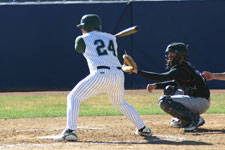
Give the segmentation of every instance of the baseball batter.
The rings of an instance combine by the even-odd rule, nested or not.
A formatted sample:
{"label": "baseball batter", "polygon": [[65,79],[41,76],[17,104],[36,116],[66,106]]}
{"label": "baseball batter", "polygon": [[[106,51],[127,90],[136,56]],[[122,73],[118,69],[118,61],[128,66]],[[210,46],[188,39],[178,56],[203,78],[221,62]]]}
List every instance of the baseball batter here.
{"label": "baseball batter", "polygon": [[[184,131],[192,131],[196,129],[205,123],[204,119],[200,115],[208,109],[210,105],[210,95],[209,88],[206,86],[205,81],[200,72],[198,71],[188,62],[186,60],[188,56],[188,48],[186,44],[180,42],[176,42],[168,45],[166,49],[166,53],[167,55],[166,59],[167,63],[167,69],[171,69],[168,72],[162,73],[149,72],[140,70],[137,69],[136,64],[131,67],[133,72],[144,77],[148,79],[157,82],[152,84],[148,84],[147,89],[150,92],[155,89],[160,89],[164,88],[164,96],[160,97],[159,104],[162,110],[174,117],[171,122],[171,126],[184,128]],[[129,69],[123,68],[124,71],[129,72],[131,71]]]}
{"label": "baseball batter", "polygon": [[150,129],[146,127],[144,123],[134,108],[125,101],[124,77],[124,73],[121,69],[121,65],[118,59],[117,54],[117,45],[116,38],[114,35],[101,31],[102,22],[99,16],[94,14],[87,14],[82,17],[80,23],[77,27],[81,28],[82,35],[78,36],[75,41],[75,49],[78,53],[82,53],[85,58],[86,58],[90,73],[89,75],[78,83],[69,94],[67,98],[67,128],[63,131],[61,135],[54,139],[57,141],[77,141],[77,136],[76,132],[77,126],[77,120],[79,115],[80,107],[80,103],[86,99],[99,93],[106,93],[110,99],[113,105],[121,112],[135,125],[136,129],[136,134],[144,136],[151,136],[152,134]]}

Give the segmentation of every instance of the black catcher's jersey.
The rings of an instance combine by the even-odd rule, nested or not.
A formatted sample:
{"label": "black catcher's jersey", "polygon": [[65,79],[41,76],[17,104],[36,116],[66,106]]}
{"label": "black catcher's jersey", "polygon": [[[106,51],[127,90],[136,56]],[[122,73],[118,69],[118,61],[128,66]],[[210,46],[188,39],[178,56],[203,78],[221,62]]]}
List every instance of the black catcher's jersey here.
{"label": "black catcher's jersey", "polygon": [[188,62],[182,62],[184,63],[173,66],[170,70],[170,71],[163,73],[156,73],[152,72],[142,71],[139,70],[137,74],[142,76],[150,80],[157,82],[157,89],[161,89],[166,87],[168,85],[172,85],[183,90],[185,95],[189,95],[191,96],[198,97],[209,98],[210,96],[209,88],[207,86],[204,79],[199,71],[194,69],[194,67]]}

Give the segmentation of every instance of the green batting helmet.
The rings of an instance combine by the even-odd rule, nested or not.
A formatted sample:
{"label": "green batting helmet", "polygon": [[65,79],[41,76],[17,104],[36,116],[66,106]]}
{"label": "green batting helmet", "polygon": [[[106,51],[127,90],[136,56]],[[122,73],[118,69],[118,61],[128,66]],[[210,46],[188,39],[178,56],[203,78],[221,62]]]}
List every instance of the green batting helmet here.
{"label": "green batting helmet", "polygon": [[93,30],[101,30],[102,26],[102,22],[100,17],[98,15],[94,14],[86,14],[88,15],[84,15],[81,19],[80,22],[81,23],[76,26],[79,27],[83,27],[84,29],[85,30],[89,32]]}

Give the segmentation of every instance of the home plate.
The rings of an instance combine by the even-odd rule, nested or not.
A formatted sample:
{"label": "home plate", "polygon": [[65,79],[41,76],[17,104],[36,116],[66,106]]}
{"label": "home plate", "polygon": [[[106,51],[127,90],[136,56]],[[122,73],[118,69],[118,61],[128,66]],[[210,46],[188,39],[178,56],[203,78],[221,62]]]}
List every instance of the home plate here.
{"label": "home plate", "polygon": [[37,138],[42,139],[54,139],[60,136],[56,135],[58,136],[50,135],[52,136],[40,136]]}
{"label": "home plate", "polygon": [[156,135],[157,137],[161,137],[162,139],[167,140],[179,141],[183,141],[185,138],[184,137],[180,137],[169,135]]}

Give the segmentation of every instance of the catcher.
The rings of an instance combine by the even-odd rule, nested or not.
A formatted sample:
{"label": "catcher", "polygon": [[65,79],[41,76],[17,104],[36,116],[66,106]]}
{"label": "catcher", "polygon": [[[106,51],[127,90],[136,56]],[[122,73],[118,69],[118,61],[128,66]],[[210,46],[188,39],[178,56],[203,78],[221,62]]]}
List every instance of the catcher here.
{"label": "catcher", "polygon": [[210,107],[210,95],[209,88],[206,86],[205,81],[200,72],[194,69],[194,67],[188,62],[186,60],[188,56],[188,46],[185,44],[180,42],[176,42],[168,45],[166,49],[166,59],[168,72],[162,73],[149,72],[140,70],[138,70],[136,64],[131,57],[128,57],[126,53],[124,56],[124,64],[122,67],[122,71],[130,73],[135,73],[150,80],[157,82],[155,83],[147,85],[147,90],[150,92],[155,89],[164,89],[164,95],[159,98],[158,102],[162,110],[167,113],[174,117],[173,118],[170,124],[173,127],[184,128],[184,131],[192,131],[203,125],[205,123],[204,119],[199,115],[203,113]]}

